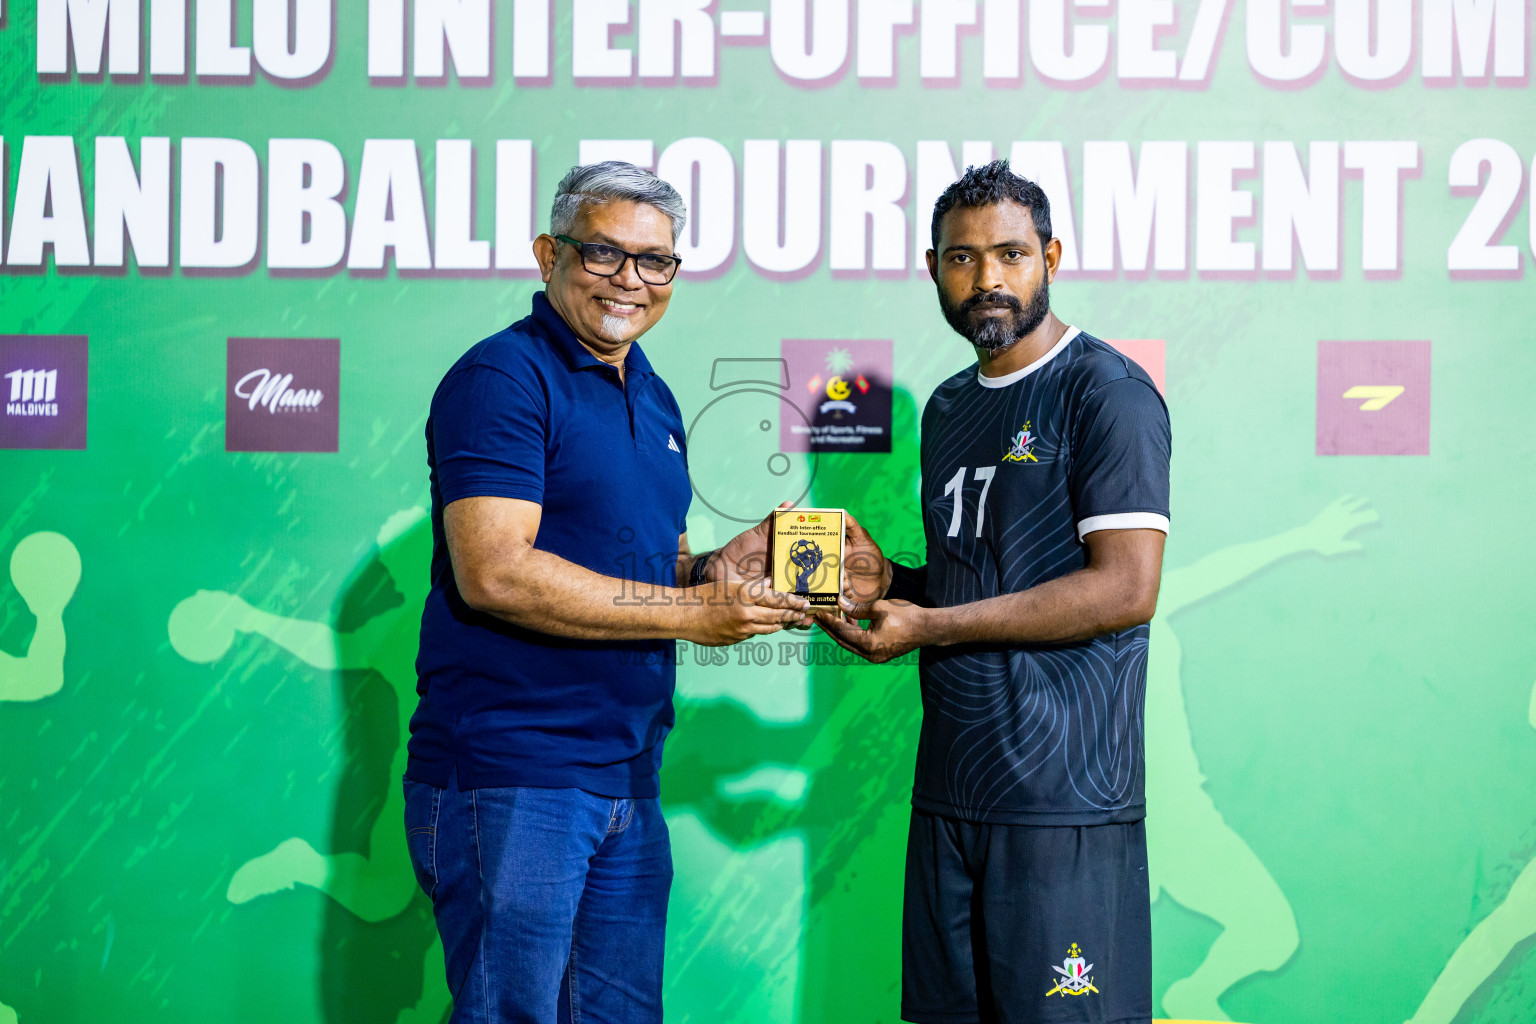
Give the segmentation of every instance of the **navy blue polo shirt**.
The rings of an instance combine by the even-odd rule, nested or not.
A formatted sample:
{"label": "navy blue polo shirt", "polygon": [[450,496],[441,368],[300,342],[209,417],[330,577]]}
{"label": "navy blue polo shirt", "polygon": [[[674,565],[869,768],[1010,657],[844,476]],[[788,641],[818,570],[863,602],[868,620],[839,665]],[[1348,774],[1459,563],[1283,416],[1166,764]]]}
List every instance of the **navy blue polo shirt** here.
{"label": "navy blue polo shirt", "polygon": [[626,378],[588,352],[541,292],[533,296],[533,315],[476,344],[450,369],[434,394],[426,430],[434,538],[432,587],[424,610],[417,663],[419,704],[410,724],[408,777],[443,788],[456,768],[459,788],[516,786],[579,788],[610,797],[656,797],[663,741],[674,722],[675,644],[672,640],[617,641],[571,640],[527,630],[469,608],[456,585],[444,535],[443,508],[461,497],[490,496],[529,500],[543,506],[535,547],[604,575],[634,581],[624,594],[633,600],[651,585],[675,585],[679,534],[685,533],[690,494],[680,407],[636,343],[625,358]]}

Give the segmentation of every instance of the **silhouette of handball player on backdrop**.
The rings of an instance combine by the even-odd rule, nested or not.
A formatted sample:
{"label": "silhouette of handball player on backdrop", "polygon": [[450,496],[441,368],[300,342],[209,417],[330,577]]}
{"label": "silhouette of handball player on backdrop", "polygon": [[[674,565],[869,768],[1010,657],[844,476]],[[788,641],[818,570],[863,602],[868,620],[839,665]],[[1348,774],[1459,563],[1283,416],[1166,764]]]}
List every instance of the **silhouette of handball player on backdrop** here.
{"label": "silhouette of handball player on backdrop", "polygon": [[1251,974],[1279,969],[1297,948],[1299,938],[1294,914],[1282,890],[1251,848],[1224,819],[1206,789],[1193,743],[1180,674],[1182,648],[1170,622],[1179,611],[1224,590],[1290,556],[1311,552],[1329,558],[1361,549],[1348,535],[1378,518],[1364,500],[1340,498],[1309,522],[1270,538],[1233,545],[1163,575],[1156,616],[1151,623],[1146,703],[1147,799],[1154,811],[1147,819],[1151,897],[1165,894],[1181,905],[1211,919],[1223,928],[1195,972],[1170,984],[1162,998],[1164,1012],[1173,1019],[1228,1020],[1217,1000],[1235,983]]}
{"label": "silhouette of handball player on backdrop", "polygon": [[38,532],[30,535],[17,544],[10,561],[10,576],[18,594],[36,620],[36,627],[26,655],[19,657],[0,652],[0,701],[34,701],[57,693],[63,686],[63,666],[66,644],[62,614],[75,592],[81,577],[81,561],[77,549],[67,537],[53,532]]}
{"label": "silhouette of handball player on backdrop", "polygon": [[[66,641],[62,613],[73,597],[81,577],[81,561],[77,549],[67,537],[53,532],[37,532],[24,538],[13,551],[9,568],[12,583],[28,610],[36,619],[35,629],[26,654],[20,657],[0,651],[0,701],[31,702],[53,695],[62,689]],[[14,1009],[0,1002],[0,1024],[16,1024],[18,1018]]]}
{"label": "silhouette of handball player on backdrop", "polygon": [[[1521,870],[1501,903],[1471,930],[1451,956],[1408,1024],[1451,1024],[1460,1014],[1467,1001],[1510,959],[1517,946],[1536,935],[1536,858],[1532,858]],[[1533,685],[1528,712],[1529,725],[1536,729],[1536,685]]]}
{"label": "silhouette of handball player on backdrop", "polygon": [[[177,604],[167,626],[173,648],[189,662],[212,663],[228,651],[238,633],[258,634],[320,671],[373,670],[383,677],[393,691],[398,715],[396,743],[365,852],[320,853],[304,837],[285,838],[271,850],[242,864],[235,872],[226,891],[229,901],[238,904],[301,885],[320,890],[360,920],[374,924],[404,913],[417,891],[402,829],[403,801],[399,780],[404,772],[409,715],[416,698],[415,660],[420,619],[429,588],[431,531],[424,509],[414,508],[393,514],[377,533],[377,557],[403,601],[345,633],[327,624],[279,616],[254,608],[235,594],[203,590]],[[434,931],[423,969],[423,994],[417,1006],[402,1011],[397,1024],[436,1024],[449,1008],[441,944]]]}

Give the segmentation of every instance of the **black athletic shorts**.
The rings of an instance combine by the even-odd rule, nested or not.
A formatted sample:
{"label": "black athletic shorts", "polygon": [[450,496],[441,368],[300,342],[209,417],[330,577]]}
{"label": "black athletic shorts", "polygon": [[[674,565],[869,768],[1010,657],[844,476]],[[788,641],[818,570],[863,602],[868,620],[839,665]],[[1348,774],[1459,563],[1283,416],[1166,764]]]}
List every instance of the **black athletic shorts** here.
{"label": "black athletic shorts", "polygon": [[1087,826],[979,825],[913,810],[909,835],[904,903],[902,1019],[917,1024],[1033,1024],[1037,1022],[1149,1022],[1152,1015],[1150,901],[1144,822]]}

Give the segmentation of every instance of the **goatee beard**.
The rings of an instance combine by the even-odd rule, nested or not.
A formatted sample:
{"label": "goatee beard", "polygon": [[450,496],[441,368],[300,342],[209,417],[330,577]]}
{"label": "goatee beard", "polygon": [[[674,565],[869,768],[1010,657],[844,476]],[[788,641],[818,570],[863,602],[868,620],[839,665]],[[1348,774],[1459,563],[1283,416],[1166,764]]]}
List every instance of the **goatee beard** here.
{"label": "goatee beard", "polygon": [[[1013,296],[997,291],[974,296],[958,304],[949,304],[941,288],[939,294],[941,310],[951,328],[975,346],[994,353],[1012,345],[1036,329],[1050,311],[1047,281],[1042,281],[1026,306]],[[1012,311],[1009,315],[974,318],[971,313],[984,306],[1002,306]]]}
{"label": "goatee beard", "polygon": [[626,318],[609,314],[605,314],[602,319],[600,333],[611,341],[618,342],[624,341],[630,331],[631,325]]}

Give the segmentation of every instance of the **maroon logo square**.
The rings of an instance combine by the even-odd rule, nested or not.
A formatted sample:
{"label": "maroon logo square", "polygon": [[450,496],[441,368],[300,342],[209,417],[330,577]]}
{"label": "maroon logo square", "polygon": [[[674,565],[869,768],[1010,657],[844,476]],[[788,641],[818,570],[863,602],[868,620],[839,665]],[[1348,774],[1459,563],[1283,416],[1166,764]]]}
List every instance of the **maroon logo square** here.
{"label": "maroon logo square", "polygon": [[32,335],[0,335],[0,396],[6,400],[0,422],[0,449],[85,449],[87,444],[87,399],[88,339],[84,336]]}
{"label": "maroon logo square", "polygon": [[788,371],[789,387],[784,397],[801,415],[785,407],[780,416],[780,451],[785,452],[891,452],[893,345],[892,340],[830,340],[782,339],[780,351]]}
{"label": "maroon logo square", "polygon": [[1319,341],[1318,348],[1316,455],[1428,455],[1430,450],[1430,405],[1431,343],[1427,341]]}
{"label": "maroon logo square", "polygon": [[302,338],[230,338],[227,343],[226,419],[226,451],[337,452],[339,432],[339,339]]}

